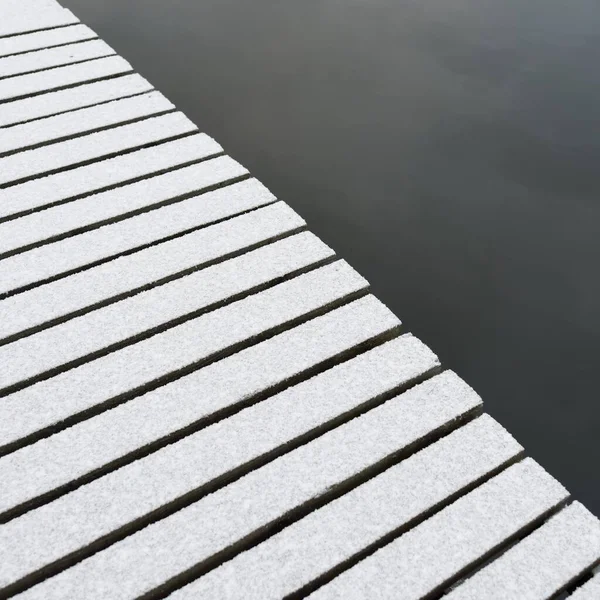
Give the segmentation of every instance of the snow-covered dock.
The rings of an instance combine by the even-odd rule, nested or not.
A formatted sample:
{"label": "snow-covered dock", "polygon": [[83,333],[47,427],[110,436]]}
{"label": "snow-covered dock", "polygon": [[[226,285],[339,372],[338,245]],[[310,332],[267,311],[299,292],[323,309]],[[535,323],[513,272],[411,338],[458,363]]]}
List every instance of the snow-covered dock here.
{"label": "snow-covered dock", "polygon": [[534,461],[503,427],[483,411],[481,399],[370,293],[368,283],[306,228],[306,222],[181,113],[75,16],[52,0],[0,0],[0,598],[38,599],[229,598],[265,600],[279,598],[525,600],[600,598],[600,522]]}

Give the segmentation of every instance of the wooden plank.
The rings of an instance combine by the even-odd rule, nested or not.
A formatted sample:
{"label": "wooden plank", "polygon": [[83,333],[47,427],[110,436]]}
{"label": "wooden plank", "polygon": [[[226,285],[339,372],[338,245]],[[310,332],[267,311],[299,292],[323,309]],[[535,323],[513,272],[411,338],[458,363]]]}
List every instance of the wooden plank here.
{"label": "wooden plank", "polygon": [[[106,158],[165,140],[197,131],[196,126],[180,112],[175,112],[142,120],[137,122],[32,149],[0,158],[0,185],[13,184],[18,181],[35,177],[67,168],[71,169],[81,164],[92,161],[100,161]],[[97,162],[89,166],[97,166]]]}
{"label": "wooden plank", "polygon": [[304,221],[284,203],[280,202],[229,220],[116,259],[95,267],[0,301],[0,324],[5,327],[3,334],[27,330],[47,322],[59,320],[99,304],[105,304],[183,275],[216,261],[298,229],[305,225]]}
{"label": "wooden plank", "polygon": [[115,51],[102,40],[97,39],[70,45],[47,49],[43,49],[14,56],[0,58],[0,78],[9,77],[50,69],[61,66],[114,55]]}
{"label": "wooden plank", "polygon": [[[311,595],[314,600],[333,599],[377,598],[383,600],[389,598],[397,599],[400,585],[403,600],[417,600],[435,592],[440,594],[451,581],[475,563],[498,549],[502,544],[545,515],[568,497],[566,490],[531,459],[525,459],[495,477],[346,571]],[[492,596],[481,594],[472,597],[488,599]],[[503,600],[515,596],[500,595]]]}
{"label": "wooden plank", "polygon": [[175,107],[161,94],[156,91],[145,94],[81,109],[75,112],[65,113],[14,126],[3,131],[0,137],[0,154],[22,150],[29,147],[56,141],[61,139],[83,134],[129,121],[171,110]]}
{"label": "wooden plank", "polygon": [[92,193],[108,188],[132,182],[141,178],[222,152],[222,147],[206,134],[200,133],[127,154],[30,181],[6,188],[0,190],[0,219],[13,216]]}
{"label": "wooden plank", "polygon": [[[265,600],[285,597],[300,590],[370,547],[411,525],[415,520],[422,519],[438,506],[502,467],[522,451],[522,447],[499,425],[490,416],[484,415],[313,513],[175,593],[171,598],[236,598]],[[403,597],[401,584],[398,580],[397,597]]]}
{"label": "wooden plank", "polygon": [[150,91],[152,87],[146,80],[137,74],[131,74],[112,79],[83,84],[75,87],[52,92],[3,104],[0,113],[0,127],[6,127],[36,119],[87,107],[125,97]]}
{"label": "wooden plank", "polygon": [[[174,189],[184,187],[197,194],[188,200],[164,207],[106,226],[94,229],[66,239],[7,258],[0,265],[0,289],[14,289],[66,273],[163,239],[252,209],[274,200],[270,194],[260,193],[263,187],[255,186],[234,187],[231,191],[228,186],[202,194],[203,189],[225,184],[247,174],[246,169],[228,157],[219,157],[194,166],[189,178],[182,177],[178,186],[171,187],[158,185],[158,192],[169,197]],[[136,186],[134,190],[127,190],[116,204],[123,206],[129,197],[141,188],[148,186]],[[136,196],[138,205],[153,198]],[[12,231],[10,220],[0,230]],[[85,205],[104,200],[94,196]],[[111,209],[109,205],[104,207],[105,212]],[[252,193],[256,188],[259,193]]]}
{"label": "wooden plank", "polygon": [[333,252],[313,236],[306,233],[279,242],[178,279],[42,331],[12,343],[0,347],[0,365],[9,365],[8,369],[0,369],[0,388],[16,383],[98,352],[108,347],[214,304],[287,274],[291,273],[332,256]]}
{"label": "wooden plank", "polygon": [[83,41],[96,38],[99,36],[87,26],[80,24],[71,26],[52,29],[5,38],[0,38],[0,57],[10,56],[11,55]]}
{"label": "wooden plank", "polygon": [[115,56],[110,56],[83,63],[59,67],[50,70],[22,75],[0,80],[0,102],[24,97],[99,79],[127,73],[132,71],[131,65],[121,57]]}
{"label": "wooden plank", "polygon": [[[127,489],[115,489],[115,480],[124,481],[130,477],[140,482],[135,497],[130,493],[122,499],[120,516],[127,522],[142,515],[141,507],[160,506],[194,490],[207,489],[208,484],[237,472],[244,464],[249,472],[262,456],[264,462],[275,453],[282,454],[310,436],[317,437],[325,426],[333,427],[338,420],[359,409],[363,410],[377,403],[380,396],[412,381],[439,366],[438,359],[413,336],[402,336],[271,397],[225,420],[201,430],[159,451],[120,468],[120,472],[87,488],[85,498],[92,498],[109,485],[115,490],[114,502],[121,502],[120,497]],[[53,436],[0,459],[0,471],[9,491],[2,501],[0,512],[4,512],[110,465],[113,471],[115,460],[130,456],[150,443],[173,430],[163,425],[152,432],[127,433],[122,411],[116,410],[92,420],[80,423]],[[367,325],[364,321],[354,327],[340,332],[325,354],[312,352],[318,359],[344,352],[388,330],[390,318],[384,318]],[[186,416],[196,419],[216,408],[209,398],[199,398],[195,414]],[[328,321],[334,320],[340,329],[340,313],[334,311]],[[45,466],[40,478],[30,478],[31,471],[40,472],[40,464]],[[150,475],[144,481],[137,478],[140,471]],[[155,491],[156,481],[162,491],[160,498]],[[357,382],[353,388],[348,389],[348,382]],[[219,386],[216,381],[214,387],[219,394]],[[192,469],[191,456],[195,457]],[[371,378],[366,378],[367,368]],[[67,498],[60,502],[72,502]]]}
{"label": "wooden plank", "polygon": [[2,0],[0,7],[3,17],[0,23],[0,36],[9,36],[27,32],[77,23],[78,19],[68,10],[64,9],[54,2],[47,2],[43,0],[9,0]]}
{"label": "wooden plank", "polygon": [[474,600],[482,597],[491,600],[501,600],[517,597],[521,600],[545,600],[557,593],[597,563],[600,559],[600,521],[579,503],[575,502],[552,518],[541,527],[458,587],[448,596],[448,600]]}
{"label": "wooden plank", "polygon": [[[261,184],[254,179],[241,182],[210,192],[205,192],[205,188],[247,175],[247,170],[230,157],[221,156],[144,179],[127,185],[84,197],[69,203],[59,205],[0,224],[0,254],[10,252],[63,235],[101,224],[111,219],[122,218],[133,213],[153,208],[177,199],[202,194],[201,198],[192,198],[153,215],[145,216],[145,228],[142,232],[126,229],[141,220],[118,226],[125,239],[114,239],[113,246],[127,249],[143,243],[140,239],[153,240],[193,227],[196,221],[193,216],[200,206],[203,210],[206,204],[215,204],[213,215],[228,216],[227,209],[219,210],[217,204],[221,202],[227,205],[238,203],[240,212],[275,200],[274,196]],[[37,260],[42,260],[59,246],[53,245],[36,253]],[[66,263],[84,264],[83,255],[76,251],[76,256]],[[101,233],[84,235],[91,240]],[[162,223],[156,223],[158,214]],[[255,200],[248,202],[251,195]]]}
{"label": "wooden plank", "polygon": [[[75,566],[29,590],[22,598],[84,597],[90,599],[105,597],[137,597],[186,570],[197,566],[228,549],[234,553],[242,549],[252,538],[275,526],[284,518],[288,520],[359,482],[417,444],[424,443],[435,432],[476,408],[480,402],[476,395],[456,394],[442,384],[434,394],[431,388],[439,383],[429,381],[300,447],[220,490],[116,543]],[[3,542],[13,553],[5,580],[38,564],[36,555],[43,548],[44,554],[51,545],[42,542],[40,537],[26,544],[31,552],[18,549],[29,530],[26,525],[16,527],[10,522],[1,532]],[[35,527],[30,530],[35,536],[43,535],[43,528]],[[64,524],[61,528],[65,542],[69,539]],[[119,512],[113,502],[112,513]],[[59,550],[58,542],[53,548]]]}
{"label": "wooden plank", "polygon": [[197,318],[124,348],[12,394],[0,403],[0,444],[5,444],[41,429],[52,426],[85,410],[96,409],[123,395],[140,393],[157,386],[165,377],[183,374],[202,365],[202,361],[228,350],[250,342],[265,331],[272,331],[341,300],[366,288],[367,283],[343,262],[343,260],[306,274]]}

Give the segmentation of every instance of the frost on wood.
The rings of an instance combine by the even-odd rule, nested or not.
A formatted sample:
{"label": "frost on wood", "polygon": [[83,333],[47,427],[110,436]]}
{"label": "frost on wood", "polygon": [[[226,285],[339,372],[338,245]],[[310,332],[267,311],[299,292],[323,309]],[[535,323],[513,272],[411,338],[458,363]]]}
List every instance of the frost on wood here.
{"label": "frost on wood", "polygon": [[[489,416],[482,416],[308,516],[257,546],[247,551],[174,594],[171,598],[238,598],[263,600],[281,598],[300,589],[387,535],[401,528],[474,482],[503,465],[522,450],[519,444]],[[473,393],[454,375],[448,372],[437,377],[438,391],[445,385],[445,393],[466,394]]]}
{"label": "frost on wood", "polygon": [[0,347],[0,365],[8,365],[7,369],[0,368],[0,388],[29,378],[103,349],[137,335],[208,307],[250,290],[255,287],[278,279],[332,256],[332,251],[310,233],[303,233],[196,272],[152,289],[135,295],[24,338],[13,343]]}
{"label": "frost on wood", "polygon": [[[77,234],[76,238],[29,252],[20,258],[20,268],[27,269],[27,264],[34,264],[44,278],[40,263],[61,261],[63,270],[86,264],[198,226],[243,212],[276,200],[257,180],[247,180],[231,184],[231,180],[247,175],[247,170],[228,156],[220,156],[202,162],[157,175],[117,188],[98,193],[21,217],[17,220],[0,223],[0,252],[9,252],[68,233]],[[107,219],[124,219],[134,211],[151,211],[133,221],[112,223],[110,228],[104,227],[99,231],[77,233],[78,228],[101,227]],[[222,189],[205,191],[217,185],[227,186]],[[186,201],[178,201],[181,196],[186,196]],[[160,212],[150,212],[155,208],[161,208]],[[165,208],[172,201],[176,204]]]}
{"label": "frost on wood", "polygon": [[3,104],[0,113],[0,127],[23,123],[30,120],[75,110],[152,90],[152,87],[147,80],[136,74],[132,74],[113,79],[109,79],[81,85],[75,87],[48,93]]}
{"label": "frost on wood", "polygon": [[[402,584],[402,600],[416,600],[435,591],[440,591],[458,574],[478,560],[489,554],[533,521],[542,517],[568,496],[566,490],[531,459],[525,459],[495,477],[346,571],[310,596],[316,600],[334,599],[397,598],[399,581]],[[473,597],[490,598],[485,593]],[[501,598],[516,597],[509,594]]]}
{"label": "frost on wood", "polygon": [[[100,159],[196,131],[195,125],[181,113],[177,112],[161,116],[154,117],[137,122],[63,141],[0,158],[0,185],[40,175],[78,164]],[[9,189],[5,193],[11,194]]]}
{"label": "frost on wood", "polygon": [[448,600],[476,600],[483,598],[494,600],[516,597],[523,600],[537,600],[541,598],[549,598],[565,587],[600,560],[600,521],[579,503],[574,502],[489,565],[469,579],[448,596]]}
{"label": "frost on wood", "polygon": [[117,125],[127,121],[150,116],[154,114],[171,110],[174,106],[161,94],[155,91],[143,95],[116,100],[110,103],[105,103],[71,112],[48,117],[6,129],[0,137],[0,153],[13,152],[20,149],[92,131],[96,129]]}
{"label": "frost on wood", "polygon": [[102,189],[131,182],[140,178],[221,152],[222,148],[211,138],[203,134],[196,134],[112,158],[29,181],[4,189],[0,189],[0,217],[18,214],[55,203],[98,191]]}
{"label": "frost on wood", "polygon": [[121,57],[115,56],[110,56],[78,64],[64,66],[44,71],[26,74],[0,80],[0,101],[14,99],[49,91],[88,81],[92,81],[112,76],[131,72],[131,65]]}
{"label": "frost on wood", "polygon": [[279,327],[310,314],[365,289],[367,283],[342,261],[311,272],[162,332],[156,335],[11,394],[0,405],[0,445],[8,444],[36,431],[55,424],[82,411],[96,407],[133,390],[137,394],[161,378],[189,369],[216,354],[246,342],[266,331],[275,331]]}
{"label": "frost on wood", "polygon": [[[81,24],[68,27],[62,27],[54,29],[49,29],[0,39],[0,57],[8,56],[40,49],[49,48],[96,38],[97,34],[88,27]],[[0,4],[0,11],[5,8]]]}
{"label": "frost on wood", "polygon": [[8,77],[52,68],[93,59],[114,55],[115,51],[101,40],[93,40],[52,49],[44,49],[8,57],[0,57],[0,78]]}

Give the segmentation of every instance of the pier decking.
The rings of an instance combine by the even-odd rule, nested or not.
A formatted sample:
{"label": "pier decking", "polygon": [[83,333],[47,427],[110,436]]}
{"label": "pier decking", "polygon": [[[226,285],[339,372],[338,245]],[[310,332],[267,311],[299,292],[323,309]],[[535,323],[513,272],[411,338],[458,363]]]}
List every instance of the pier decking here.
{"label": "pier decking", "polygon": [[600,522],[547,473],[500,424],[483,412],[482,399],[370,293],[368,283],[308,229],[303,219],[193,124],[94,33],[53,0],[0,0],[0,598],[41,599],[191,598],[257,600],[284,598],[503,600],[600,599]]}

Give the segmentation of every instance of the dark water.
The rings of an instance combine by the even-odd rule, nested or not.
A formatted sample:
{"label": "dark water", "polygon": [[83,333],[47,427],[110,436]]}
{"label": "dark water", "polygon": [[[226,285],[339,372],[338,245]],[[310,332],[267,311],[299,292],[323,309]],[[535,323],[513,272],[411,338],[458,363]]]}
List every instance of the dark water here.
{"label": "dark water", "polygon": [[599,0],[305,0],[293,2],[231,0],[63,0],[196,123],[308,220],[309,226],[372,282],[374,292],[420,337],[483,396],[488,410],[524,444],[526,449],[596,513],[600,515],[600,400],[598,370],[600,339],[600,5]]}

